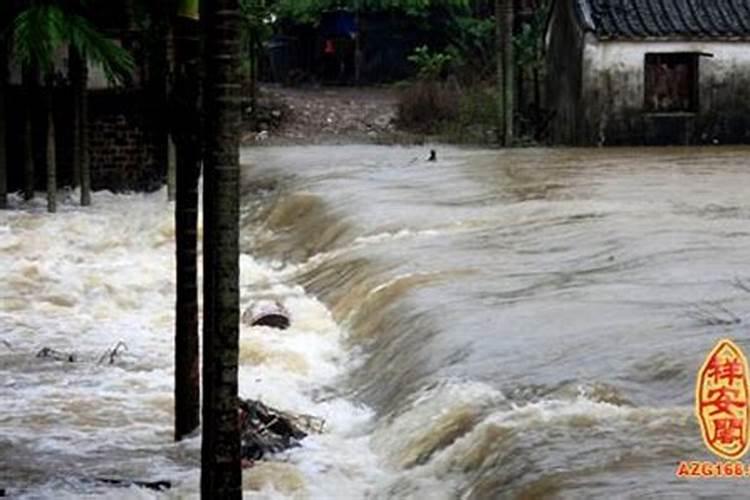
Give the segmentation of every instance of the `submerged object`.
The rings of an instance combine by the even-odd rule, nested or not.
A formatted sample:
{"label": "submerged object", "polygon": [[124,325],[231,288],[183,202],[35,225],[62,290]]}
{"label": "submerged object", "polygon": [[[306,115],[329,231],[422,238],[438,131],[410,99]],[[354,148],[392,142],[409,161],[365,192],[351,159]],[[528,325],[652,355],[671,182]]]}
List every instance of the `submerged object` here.
{"label": "submerged object", "polygon": [[144,481],[99,477],[98,477],[94,479],[99,482],[114,486],[117,486],[127,488],[134,487],[144,488],[159,492],[167,490],[172,487],[172,482],[164,480],[152,481]]}
{"label": "submerged object", "polygon": [[296,414],[279,410],[265,405],[258,400],[246,399],[239,399],[241,441],[241,457],[246,460],[260,460],[267,454],[272,454],[291,448],[300,446],[300,442],[310,433],[322,433],[326,422],[318,417],[302,414]]}
{"label": "submerged object", "polygon": [[290,315],[288,310],[277,300],[263,300],[251,304],[244,312],[242,318],[243,323],[253,326],[267,326],[280,329],[287,329],[290,325]]}

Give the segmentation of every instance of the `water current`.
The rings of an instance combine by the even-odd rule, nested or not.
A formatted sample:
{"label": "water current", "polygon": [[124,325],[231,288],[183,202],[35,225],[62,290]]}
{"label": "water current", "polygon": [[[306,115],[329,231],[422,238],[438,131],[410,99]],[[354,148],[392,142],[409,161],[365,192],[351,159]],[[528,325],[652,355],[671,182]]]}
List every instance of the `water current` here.
{"label": "water current", "polygon": [[[290,330],[241,326],[240,393],[281,408],[326,418],[327,431],[304,440],[304,445],[244,471],[245,498],[371,499],[618,498],[680,498],[742,493],[740,480],[689,481],[674,476],[680,460],[710,460],[693,413],[694,380],[702,361],[718,339],[728,336],[750,349],[746,324],[750,305],[750,204],[746,190],[748,149],[539,149],[499,151],[438,147],[438,161],[430,164],[424,147],[324,146],[243,149],[241,295],[243,308],[262,298],[280,299],[293,315]],[[42,198],[28,205],[13,197],[11,210],[0,213],[0,488],[18,498],[183,498],[197,495],[200,437],[172,444],[174,249],[173,209],[163,191],[144,195],[95,194],[93,207],[81,210],[68,192],[57,215],[45,214]],[[94,477],[173,481],[175,487],[165,494],[101,484]],[[76,356],[74,363],[34,356],[43,346]],[[111,363],[101,355],[120,340],[128,347]]]}

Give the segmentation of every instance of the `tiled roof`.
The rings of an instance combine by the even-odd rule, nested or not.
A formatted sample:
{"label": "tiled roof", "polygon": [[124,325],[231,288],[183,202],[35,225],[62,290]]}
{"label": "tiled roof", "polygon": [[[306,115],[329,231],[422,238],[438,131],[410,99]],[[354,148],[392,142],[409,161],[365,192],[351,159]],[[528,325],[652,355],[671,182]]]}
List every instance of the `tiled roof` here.
{"label": "tiled roof", "polygon": [[750,0],[574,0],[579,18],[586,29],[592,31],[602,38],[621,38],[630,39],[655,38],[750,38]]}

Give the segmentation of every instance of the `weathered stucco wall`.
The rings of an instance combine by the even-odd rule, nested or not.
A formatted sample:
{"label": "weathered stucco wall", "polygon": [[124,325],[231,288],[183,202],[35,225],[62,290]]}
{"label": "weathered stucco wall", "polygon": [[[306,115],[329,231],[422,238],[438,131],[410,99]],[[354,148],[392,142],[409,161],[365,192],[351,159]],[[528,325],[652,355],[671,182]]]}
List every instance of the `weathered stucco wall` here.
{"label": "weathered stucco wall", "polygon": [[[585,103],[578,143],[587,144],[665,144],[750,143],[750,42],[610,41],[600,41],[587,33],[583,50],[583,63],[582,102]],[[650,113],[645,110],[645,57],[647,53],[670,53],[687,52],[708,54],[699,58],[699,106],[696,113]]]}

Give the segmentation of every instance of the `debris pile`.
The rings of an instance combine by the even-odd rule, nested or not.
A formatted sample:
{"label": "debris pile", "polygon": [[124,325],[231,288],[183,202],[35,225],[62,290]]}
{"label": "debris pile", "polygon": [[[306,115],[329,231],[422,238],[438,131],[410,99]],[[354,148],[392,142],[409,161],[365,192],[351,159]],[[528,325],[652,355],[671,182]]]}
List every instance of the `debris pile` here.
{"label": "debris pile", "polygon": [[58,361],[64,361],[72,363],[76,361],[76,355],[73,353],[65,353],[48,347],[44,347],[36,353],[36,358],[49,358]]}
{"label": "debris pile", "polygon": [[260,401],[247,399],[239,401],[241,433],[241,454],[243,459],[252,461],[261,459],[268,453],[276,453],[291,448],[299,446],[300,441],[310,433],[322,433],[325,425],[325,420],[309,415],[288,413],[267,406]]}
{"label": "debris pile", "polygon": [[[60,362],[75,363],[81,360],[75,352],[65,352],[46,346],[36,352],[35,357],[47,359]],[[112,365],[116,362],[121,353],[128,350],[127,345],[122,341],[118,341],[112,348],[107,350],[100,356],[97,364],[101,365],[105,363]],[[6,345],[9,350],[14,351],[10,343],[6,341],[0,341],[0,343]]]}

